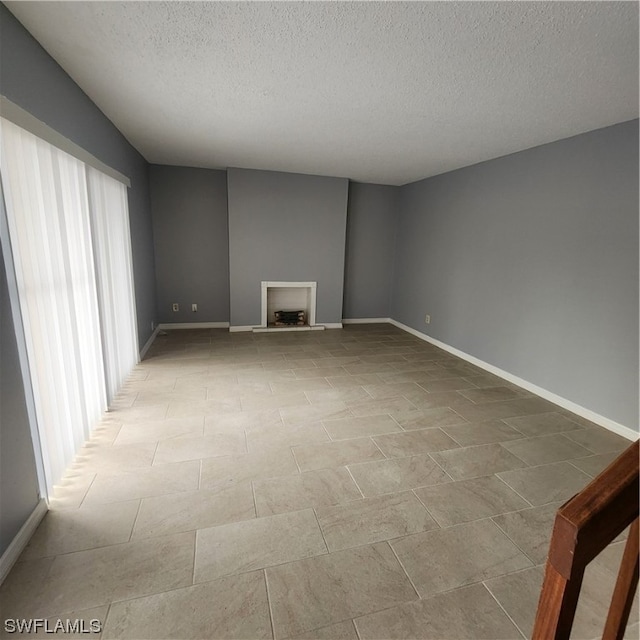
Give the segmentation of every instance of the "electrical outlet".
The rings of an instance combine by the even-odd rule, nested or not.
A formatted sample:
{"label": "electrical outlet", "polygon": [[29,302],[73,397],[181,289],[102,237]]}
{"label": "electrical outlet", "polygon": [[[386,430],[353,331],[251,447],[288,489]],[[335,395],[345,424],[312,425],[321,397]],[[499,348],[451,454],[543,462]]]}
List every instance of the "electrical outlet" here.
{"label": "electrical outlet", "polygon": [[425,324],[430,324],[431,317],[428,313],[426,316],[425,314]]}
{"label": "electrical outlet", "polygon": [[172,310],[175,312],[179,311],[179,303],[173,303],[172,306]]}
{"label": "electrical outlet", "polygon": [[195,303],[193,303],[191,307],[192,307],[192,312],[197,312],[198,308],[197,310],[197,304]]}

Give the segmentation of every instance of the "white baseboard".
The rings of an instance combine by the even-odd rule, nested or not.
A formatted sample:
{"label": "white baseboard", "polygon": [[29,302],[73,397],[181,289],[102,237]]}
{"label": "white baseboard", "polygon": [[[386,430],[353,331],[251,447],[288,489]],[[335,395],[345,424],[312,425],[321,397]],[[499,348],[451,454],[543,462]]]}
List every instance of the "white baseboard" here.
{"label": "white baseboard", "polygon": [[193,323],[162,323],[158,325],[158,329],[163,330],[186,329],[196,329],[219,328],[229,328],[229,322],[195,322]]}
{"label": "white baseboard", "polygon": [[246,326],[239,325],[235,325],[233,326],[229,326],[229,332],[252,332],[255,327],[254,325],[244,325]]}
{"label": "white baseboard", "polygon": [[36,506],[26,521],[20,529],[0,558],[0,584],[2,584],[11,569],[26,546],[42,519],[48,511],[48,507],[45,499],[40,499]]}
{"label": "white baseboard", "polygon": [[370,324],[387,323],[391,323],[391,319],[387,317],[388,318],[355,318],[347,319],[343,318],[342,323],[345,324]]}
{"label": "white baseboard", "polygon": [[139,353],[139,360],[142,361],[160,331],[160,327],[156,326],[150,337],[142,348]]}
{"label": "white baseboard", "polygon": [[341,329],[343,328],[343,324],[344,323],[341,322],[337,323],[317,323],[323,326],[327,329]]}
{"label": "white baseboard", "polygon": [[395,320],[390,319],[391,324],[421,339],[477,366],[535,394],[569,411],[601,426],[631,441],[637,440],[640,434],[635,430],[620,424],[556,394],[499,368],[427,335]]}

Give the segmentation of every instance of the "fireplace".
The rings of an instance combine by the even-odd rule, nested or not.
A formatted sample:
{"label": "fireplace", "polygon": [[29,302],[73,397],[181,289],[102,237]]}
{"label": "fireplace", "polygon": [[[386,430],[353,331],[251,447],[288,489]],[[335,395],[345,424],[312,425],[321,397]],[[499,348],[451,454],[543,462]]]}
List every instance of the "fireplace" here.
{"label": "fireplace", "polygon": [[[305,330],[324,329],[323,325],[316,325],[316,298],[317,282],[267,281],[261,281],[261,326],[255,331],[268,331]],[[301,311],[304,319],[304,324],[286,322],[282,322],[283,316],[289,319],[293,317],[287,313],[280,315],[276,325],[276,312],[295,312],[297,318]]]}

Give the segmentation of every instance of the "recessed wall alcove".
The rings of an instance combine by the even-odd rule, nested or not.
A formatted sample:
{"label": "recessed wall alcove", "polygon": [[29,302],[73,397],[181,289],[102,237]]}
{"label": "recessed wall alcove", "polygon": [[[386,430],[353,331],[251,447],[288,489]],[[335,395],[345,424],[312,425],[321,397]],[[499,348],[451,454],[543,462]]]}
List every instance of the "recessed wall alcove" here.
{"label": "recessed wall alcove", "polygon": [[304,289],[316,291],[313,319],[309,313],[310,326],[322,325],[328,328],[342,327],[347,209],[348,179],[243,169],[228,169],[228,199],[230,290],[230,331],[269,330],[263,299],[264,283],[283,283],[281,288],[288,290],[278,294],[287,296],[283,309],[290,310],[298,306],[297,297],[309,295]]}

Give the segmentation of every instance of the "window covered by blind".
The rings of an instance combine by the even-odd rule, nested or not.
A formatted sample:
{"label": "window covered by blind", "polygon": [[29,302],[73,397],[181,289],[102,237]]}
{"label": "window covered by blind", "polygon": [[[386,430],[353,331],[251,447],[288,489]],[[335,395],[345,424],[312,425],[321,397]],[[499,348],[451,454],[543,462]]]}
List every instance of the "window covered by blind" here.
{"label": "window covered by blind", "polygon": [[137,350],[126,193],[126,187],[2,118],[0,158],[10,251],[13,262],[44,467],[48,494],[59,480],[107,406],[107,388],[112,398],[137,359]]}
{"label": "window covered by blind", "polygon": [[99,303],[105,364],[106,384],[108,400],[110,403],[137,362],[137,329],[135,311],[134,289],[126,187],[121,183],[91,167],[87,167],[90,208],[95,253]]}

